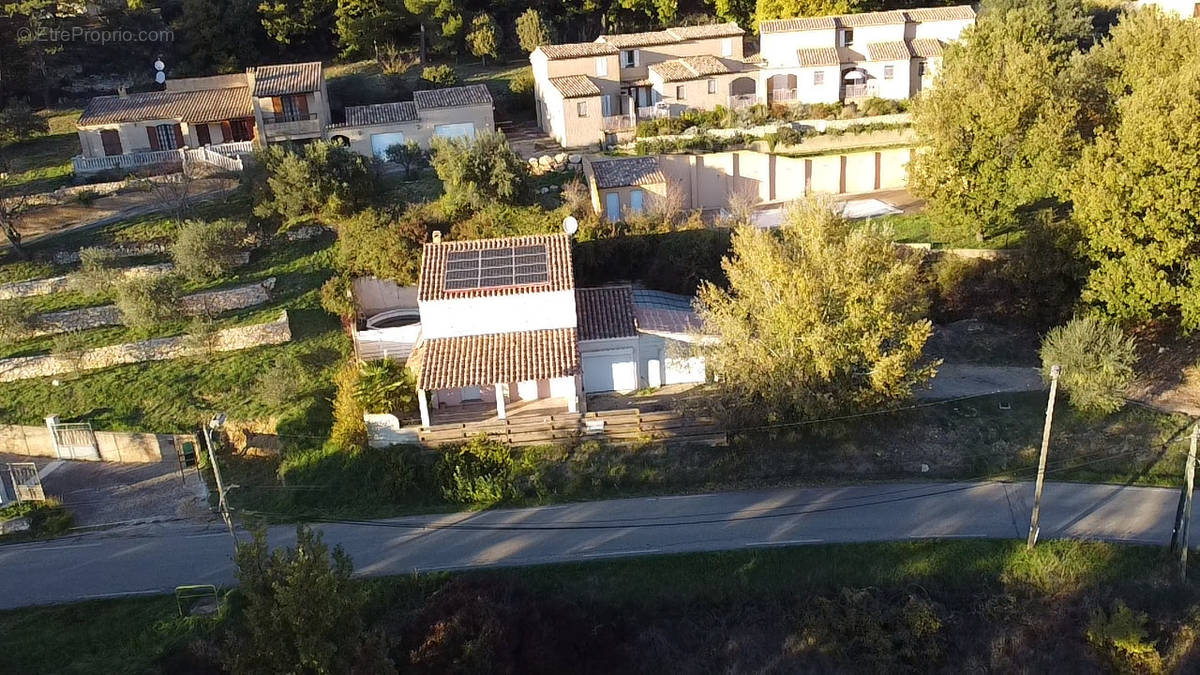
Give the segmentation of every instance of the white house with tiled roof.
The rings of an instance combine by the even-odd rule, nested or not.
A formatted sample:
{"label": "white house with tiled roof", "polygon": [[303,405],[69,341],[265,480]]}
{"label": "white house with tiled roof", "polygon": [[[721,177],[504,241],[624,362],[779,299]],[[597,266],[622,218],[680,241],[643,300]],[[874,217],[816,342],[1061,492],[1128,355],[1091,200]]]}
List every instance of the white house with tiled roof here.
{"label": "white house with tiled roof", "polygon": [[799,102],[808,103],[850,101],[873,97],[892,99],[906,99],[931,86],[946,46],[959,38],[964,30],[975,22],[975,10],[969,5],[772,20],[760,23],[760,63],[759,80],[767,102]]}
{"label": "white house with tiled roof", "polygon": [[667,28],[659,31],[599,36],[596,41],[540,46],[529,55],[535,82],[536,115],[540,128],[565,147],[591,146],[611,140],[609,135],[631,130],[637,119],[658,116],[689,107],[709,107],[718,103],[728,104],[731,96],[754,93],[754,79],[735,77],[747,66],[743,61],[743,30],[734,23]]}
{"label": "white house with tiled roof", "polygon": [[494,130],[493,99],[486,85],[476,84],[415,92],[413,101],[409,101],[346,107],[344,123],[331,125],[328,130],[329,139],[343,142],[359,153],[385,160],[387,147],[413,140],[426,149],[434,137],[471,138],[478,134]]}
{"label": "white house with tiled roof", "polygon": [[[666,310],[654,302],[642,310],[631,287],[575,288],[569,238],[564,234],[426,243],[416,295],[420,321],[416,343],[407,361],[415,376],[423,427],[432,425],[439,409],[457,409],[475,402],[494,407],[498,418],[505,419],[511,403],[551,399],[569,413],[585,409],[584,393],[633,390],[645,386],[704,381],[703,363],[674,353],[667,343],[689,340],[687,334],[694,326],[685,297]],[[649,331],[638,327],[643,310]]]}

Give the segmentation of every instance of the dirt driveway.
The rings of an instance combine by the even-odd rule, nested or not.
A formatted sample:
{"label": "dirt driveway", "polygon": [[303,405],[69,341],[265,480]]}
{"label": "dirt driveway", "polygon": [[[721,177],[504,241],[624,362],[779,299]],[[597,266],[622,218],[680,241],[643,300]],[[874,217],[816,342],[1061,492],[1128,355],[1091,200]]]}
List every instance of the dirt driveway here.
{"label": "dirt driveway", "polygon": [[208,522],[214,518],[208,504],[208,490],[201,476],[193,469],[185,470],[182,480],[176,460],[153,463],[122,463],[58,460],[51,458],[0,454],[0,462],[26,462],[33,460],[38,468],[46,494],[61,500],[72,512],[78,527],[134,524],[169,521]]}

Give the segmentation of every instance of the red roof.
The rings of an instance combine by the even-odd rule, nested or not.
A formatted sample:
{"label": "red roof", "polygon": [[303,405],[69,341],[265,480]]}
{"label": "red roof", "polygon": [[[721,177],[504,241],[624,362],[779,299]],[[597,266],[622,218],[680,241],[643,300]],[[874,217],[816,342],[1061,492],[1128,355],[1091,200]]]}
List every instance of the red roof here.
{"label": "red roof", "polygon": [[576,328],[561,328],[496,334],[431,339],[424,342],[415,359],[418,389],[429,390],[488,385],[572,376],[579,371],[579,355]]}
{"label": "red roof", "polygon": [[[428,243],[424,245],[422,267],[418,284],[418,300],[423,301],[463,298],[476,298],[530,293],[574,290],[574,285],[570,239],[565,233],[544,235],[533,235],[505,238]],[[546,280],[540,283],[447,290],[445,286],[448,261],[452,253],[530,246],[544,246],[546,250]]]}

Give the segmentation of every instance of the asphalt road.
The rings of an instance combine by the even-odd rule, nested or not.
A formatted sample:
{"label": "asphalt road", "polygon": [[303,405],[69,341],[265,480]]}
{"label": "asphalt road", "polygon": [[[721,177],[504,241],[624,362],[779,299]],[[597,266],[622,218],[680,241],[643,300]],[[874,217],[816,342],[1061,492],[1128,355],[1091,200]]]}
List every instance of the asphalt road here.
{"label": "asphalt road", "polygon": [[[640,555],[823,543],[942,538],[1024,538],[1028,529],[1032,483],[959,483],[886,484],[837,488],[798,488],[602,501],[542,507],[318,525],[329,543],[340,543],[352,557],[359,575],[381,575],[484,566],[541,564]],[[0,608],[170,591],[177,585],[208,583],[223,585],[234,583],[230,536],[222,528],[162,525],[135,531],[98,533],[48,542],[0,546]],[[1042,513],[1042,538],[1079,538],[1161,545],[1169,541],[1179,492],[1171,489],[1056,483],[1047,483]],[[268,533],[275,546],[294,540],[294,527],[279,526]]]}

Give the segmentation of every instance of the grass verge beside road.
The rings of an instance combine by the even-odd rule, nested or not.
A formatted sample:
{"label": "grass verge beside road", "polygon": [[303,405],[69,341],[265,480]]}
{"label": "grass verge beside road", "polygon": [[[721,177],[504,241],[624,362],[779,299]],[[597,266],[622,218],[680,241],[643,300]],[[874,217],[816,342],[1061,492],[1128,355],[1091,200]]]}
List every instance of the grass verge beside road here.
{"label": "grass verge beside road", "polygon": [[[764,669],[841,670],[876,665],[895,672],[939,670],[1040,670],[1070,662],[1086,670],[1116,668],[1118,658],[1097,627],[1097,615],[1107,618],[1118,601],[1132,608],[1140,634],[1129,635],[1129,642],[1147,648],[1167,668],[1192,667],[1200,620],[1189,609],[1198,597],[1196,584],[1176,585],[1170,559],[1159,549],[1081,542],[1045,542],[1030,554],[1018,541],[957,541],[835,545],[665,556],[463,573],[396,577],[364,582],[369,596],[363,619],[388,637],[393,660],[408,660],[412,642],[436,650],[470,647],[476,657],[528,672],[547,663],[571,666],[577,672],[644,670],[753,672]],[[113,673],[182,672],[196,653],[212,653],[223,631],[238,631],[238,611],[223,611],[214,618],[178,618],[173,598],[156,596],[0,612],[0,672]],[[465,635],[446,627],[473,626]]]}

